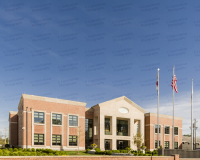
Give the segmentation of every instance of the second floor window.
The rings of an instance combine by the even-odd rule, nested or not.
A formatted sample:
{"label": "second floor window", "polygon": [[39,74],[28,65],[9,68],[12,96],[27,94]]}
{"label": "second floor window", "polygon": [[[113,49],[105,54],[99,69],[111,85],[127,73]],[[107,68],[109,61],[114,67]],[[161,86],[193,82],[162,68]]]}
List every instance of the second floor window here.
{"label": "second floor window", "polygon": [[77,116],[69,115],[69,126],[78,126],[78,117]]}
{"label": "second floor window", "polygon": [[[158,125],[155,125],[155,133],[158,133],[158,126],[157,128]],[[159,125],[159,132],[160,134],[160,130],[161,126]]]}
{"label": "second floor window", "polygon": [[58,125],[62,125],[62,115],[60,114],[52,114],[52,124]]}
{"label": "second floor window", "polygon": [[174,135],[178,135],[178,127],[174,127]]}
{"label": "second floor window", "polygon": [[165,126],[165,134],[170,134],[170,127],[169,126]]}
{"label": "second floor window", "polygon": [[44,112],[34,112],[34,123],[44,123]]}

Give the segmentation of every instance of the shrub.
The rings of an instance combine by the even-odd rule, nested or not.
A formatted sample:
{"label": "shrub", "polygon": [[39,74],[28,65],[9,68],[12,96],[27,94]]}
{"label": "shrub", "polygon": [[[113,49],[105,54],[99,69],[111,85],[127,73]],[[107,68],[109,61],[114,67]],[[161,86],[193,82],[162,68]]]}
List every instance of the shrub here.
{"label": "shrub", "polygon": [[46,149],[42,152],[49,154],[49,153],[53,153],[56,152],[50,149]]}
{"label": "shrub", "polygon": [[3,151],[1,149],[0,151],[0,156],[2,156],[3,155]]}
{"label": "shrub", "polygon": [[5,144],[5,148],[9,148],[11,146],[9,144]]}
{"label": "shrub", "polygon": [[21,151],[19,151],[18,154],[19,156],[23,156],[23,152]]}
{"label": "shrub", "polygon": [[157,154],[158,152],[159,151],[155,150],[154,149],[153,154]]}
{"label": "shrub", "polygon": [[9,153],[7,152],[2,155],[4,156],[9,156]]}
{"label": "shrub", "polygon": [[22,150],[25,152],[28,150],[25,148]]}
{"label": "shrub", "polygon": [[8,151],[13,152],[13,149],[11,148],[8,149],[10,150]]}
{"label": "shrub", "polygon": [[34,152],[36,151],[35,148],[32,148],[31,151]]}
{"label": "shrub", "polygon": [[13,152],[14,156],[18,156],[18,153],[14,153]]}
{"label": "shrub", "polygon": [[54,156],[54,154],[53,153],[49,153],[49,156]]}
{"label": "shrub", "polygon": [[144,153],[149,154],[153,155],[152,154],[152,152],[151,151],[147,151]]}
{"label": "shrub", "polygon": [[28,156],[30,155],[26,152],[24,152],[23,151],[22,156]]}
{"label": "shrub", "polygon": [[36,152],[32,152],[31,151],[30,156],[37,156]]}
{"label": "shrub", "polygon": [[30,152],[31,152],[30,148],[29,148],[25,151]]}
{"label": "shrub", "polygon": [[40,152],[42,150],[37,148],[36,151],[36,152]]}
{"label": "shrub", "polygon": [[87,152],[91,150],[91,149],[88,148],[86,151]]}
{"label": "shrub", "polygon": [[11,152],[10,151],[9,156],[14,156],[14,154],[15,153]]}
{"label": "shrub", "polygon": [[57,151],[53,154],[57,156],[59,155],[59,151]]}
{"label": "shrub", "polygon": [[118,150],[112,150],[113,153],[120,153],[120,151]]}
{"label": "shrub", "polygon": [[37,154],[38,156],[42,156],[42,153],[41,152],[37,152]]}
{"label": "shrub", "polygon": [[16,148],[13,149],[14,152],[18,152],[18,149]]}
{"label": "shrub", "polygon": [[96,153],[97,152],[100,152],[102,150],[99,148],[95,148]]}
{"label": "shrub", "polygon": [[21,148],[19,148],[18,151],[22,152],[24,150]]}
{"label": "shrub", "polygon": [[128,153],[127,150],[120,150],[120,153]]}
{"label": "shrub", "polygon": [[112,155],[112,151],[106,151],[104,152],[108,155]]}

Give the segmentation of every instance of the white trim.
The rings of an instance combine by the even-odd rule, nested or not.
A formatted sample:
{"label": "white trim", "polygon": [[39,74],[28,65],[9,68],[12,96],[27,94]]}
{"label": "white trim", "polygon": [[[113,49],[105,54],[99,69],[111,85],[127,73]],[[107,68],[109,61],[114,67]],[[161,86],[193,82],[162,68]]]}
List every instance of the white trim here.
{"label": "white trim", "polygon": [[40,125],[44,126],[46,124],[39,123],[35,123],[32,125]]}

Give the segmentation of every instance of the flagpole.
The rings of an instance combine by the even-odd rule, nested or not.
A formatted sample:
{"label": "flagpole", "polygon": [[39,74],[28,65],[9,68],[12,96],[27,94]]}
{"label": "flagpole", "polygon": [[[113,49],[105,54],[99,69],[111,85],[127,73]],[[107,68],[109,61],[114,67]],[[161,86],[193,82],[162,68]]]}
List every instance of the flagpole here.
{"label": "flagpole", "polygon": [[174,149],[174,74],[175,66],[173,66],[173,137],[172,135],[173,142],[172,140],[173,145],[172,149]]}
{"label": "flagpole", "polygon": [[193,116],[193,79],[190,81],[192,82],[191,91],[191,150],[193,150],[193,122],[192,124]]}
{"label": "flagpole", "polygon": [[157,138],[158,138],[157,142],[158,146],[157,144],[159,150],[159,71],[160,70],[158,67],[158,72],[157,76],[158,76],[157,78],[158,82],[158,90],[157,91],[158,99],[157,106],[158,104],[157,109],[157,124],[158,122],[157,127]]}

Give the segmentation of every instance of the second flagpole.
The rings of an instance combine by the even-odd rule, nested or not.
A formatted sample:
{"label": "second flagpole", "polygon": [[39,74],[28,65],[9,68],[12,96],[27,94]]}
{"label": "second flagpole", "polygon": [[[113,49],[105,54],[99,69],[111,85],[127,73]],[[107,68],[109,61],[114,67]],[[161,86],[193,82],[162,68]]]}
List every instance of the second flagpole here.
{"label": "second flagpole", "polygon": [[160,70],[158,67],[157,79],[158,83],[157,88],[158,86],[157,90],[158,102],[157,102],[158,104],[157,108],[158,106],[157,111],[157,124],[158,122],[157,127],[157,137],[158,135],[157,139],[158,138],[157,142],[158,146],[157,144],[158,148],[158,150],[160,145],[159,142],[159,129],[160,131],[159,122],[159,70]]}

